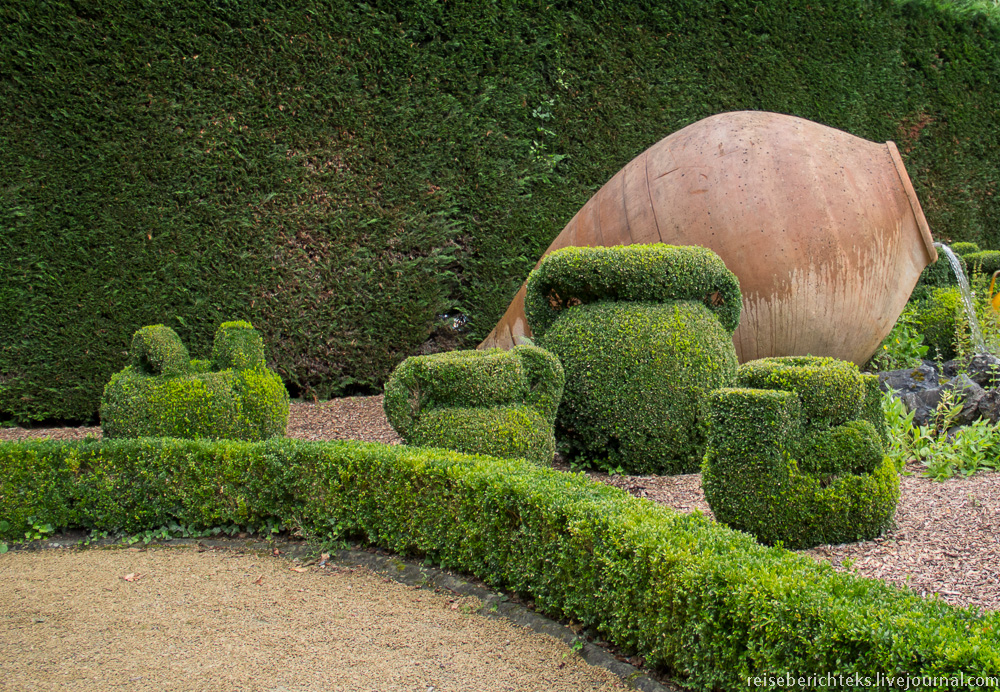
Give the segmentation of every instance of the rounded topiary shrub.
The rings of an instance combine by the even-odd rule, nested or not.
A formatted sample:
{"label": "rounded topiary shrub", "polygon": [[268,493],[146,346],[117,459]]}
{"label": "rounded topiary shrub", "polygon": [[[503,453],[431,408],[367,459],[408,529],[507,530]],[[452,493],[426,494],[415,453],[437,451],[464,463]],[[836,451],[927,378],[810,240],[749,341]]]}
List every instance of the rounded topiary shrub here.
{"label": "rounded topiary shrub", "polygon": [[705,447],[704,398],[708,391],[734,383],[737,361],[732,339],[742,307],[738,281],[716,254],[704,248],[657,244],[619,247],[567,248],[549,254],[527,280],[526,317],[538,344],[556,353],[566,371],[566,386],[555,424],[561,451],[578,463],[635,474],[677,474],[697,471]]}
{"label": "rounded topiary shrub", "polygon": [[498,457],[523,458],[543,464],[551,464],[555,451],[553,423],[564,385],[563,368],[554,354],[535,346],[523,345],[509,350],[459,351],[407,358],[393,373],[385,386],[384,410],[391,424],[408,445],[440,447],[468,453],[480,453]]}
{"label": "rounded topiary shrub", "polygon": [[143,327],[134,335],[130,352],[130,365],[112,377],[105,388],[100,410],[103,435],[108,438],[161,437],[235,439],[255,441],[284,435],[289,415],[289,398],[281,379],[265,366],[262,339],[247,321],[223,323],[216,332],[212,361],[189,360],[187,351],[174,331],[162,325]]}
{"label": "rounded topiary shrub", "polygon": [[952,360],[956,355],[956,338],[961,320],[966,320],[960,292],[957,287],[935,289],[929,292],[926,298],[916,302],[914,310],[914,322],[924,338],[924,342],[929,348],[928,356],[943,361]]}
{"label": "rounded topiary shrub", "polygon": [[[853,364],[822,358],[771,358],[744,364],[738,371],[739,388],[722,388],[711,393],[709,444],[702,468],[702,486],[716,519],[736,529],[753,534],[764,544],[782,543],[791,549],[874,538],[886,530],[893,518],[899,497],[899,472],[884,451],[888,433],[879,402],[881,396],[876,376],[859,373]],[[828,396],[838,389],[850,393],[833,397],[830,405],[823,404],[823,393]]]}
{"label": "rounded topiary shrub", "polygon": [[957,256],[964,256],[980,252],[980,248],[978,244],[971,242],[957,242],[950,245],[950,247]]}

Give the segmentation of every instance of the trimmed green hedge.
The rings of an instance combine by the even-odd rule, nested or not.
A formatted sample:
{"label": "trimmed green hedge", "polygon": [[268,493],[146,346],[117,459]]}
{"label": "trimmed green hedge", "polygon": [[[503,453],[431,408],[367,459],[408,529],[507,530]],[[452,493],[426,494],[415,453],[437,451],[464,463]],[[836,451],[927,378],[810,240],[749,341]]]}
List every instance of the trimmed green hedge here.
{"label": "trimmed green hedge", "polygon": [[566,247],[547,256],[528,279],[524,310],[537,343],[557,354],[566,372],[566,386],[555,424],[561,450],[569,459],[607,469],[638,474],[677,474],[697,471],[704,453],[705,427],[701,409],[705,392],[732,384],[737,364],[732,338],[742,307],[738,281],[716,254],[704,248],[657,244],[607,248]]}
{"label": "trimmed green hedge", "polygon": [[[471,347],[489,332],[547,245],[595,191],[628,162],[663,137],[710,114],[745,109],[792,113],[874,141],[896,140],[935,236],[1000,248],[1000,25],[997,8],[965,9],[935,0],[697,0],[546,3],[521,0],[431,2],[319,0],[280,3],[245,0],[50,0],[0,3],[0,102],[11,104],[0,123],[0,417],[17,421],[95,418],[104,383],[126,364],[124,354],[137,327],[160,321],[177,331],[195,358],[208,359],[216,324],[236,313],[260,325],[271,366],[297,395],[326,397],[380,388],[395,366],[433,336],[451,348]],[[458,311],[468,318],[459,334],[439,318]]]}
{"label": "trimmed green hedge", "polygon": [[507,458],[523,457],[544,464],[551,464],[555,453],[554,420],[565,382],[563,368],[554,354],[535,346],[521,345],[510,350],[458,351],[408,358],[393,373],[386,385],[383,406],[389,421],[407,444],[443,448]]}
{"label": "trimmed green hedge", "polygon": [[[142,531],[175,522],[196,527],[230,524],[261,526],[271,520],[320,538],[355,536],[398,553],[423,555],[444,567],[471,572],[490,584],[530,596],[542,612],[580,622],[629,652],[635,652],[699,690],[742,689],[748,676],[777,675],[1000,675],[1000,615],[950,607],[874,580],[858,578],[781,549],[770,549],[701,516],[681,514],[588,479],[517,460],[500,460],[440,451],[351,442],[310,443],[285,439],[256,443],[145,439],[98,442],[38,441],[0,444],[0,518],[12,525],[5,538],[18,538],[31,521],[100,530]],[[949,690],[947,682],[921,689]]]}
{"label": "trimmed green hedge", "polygon": [[978,244],[971,242],[958,242],[948,245],[957,256],[963,256],[981,252]]}
{"label": "trimmed green hedge", "polygon": [[1000,251],[990,250],[986,250],[964,255],[964,259],[971,272],[977,272],[986,276],[987,278],[992,277],[993,273],[1000,270]]}
{"label": "trimmed green hedge", "polygon": [[289,396],[280,378],[265,366],[262,338],[247,321],[224,322],[217,331],[211,362],[188,359],[187,350],[173,330],[162,325],[144,327],[135,333],[130,356],[131,364],[111,378],[105,389],[101,407],[102,433],[107,438],[137,437],[224,438],[256,441],[284,435],[289,415]]}
{"label": "trimmed green hedge", "polygon": [[915,308],[913,313],[915,324],[924,338],[924,342],[929,348],[928,357],[946,361],[956,357],[956,339],[960,321],[966,319],[960,291],[957,286],[946,288],[939,288],[929,291],[926,298],[914,302]]}
{"label": "trimmed green hedge", "polygon": [[884,532],[893,519],[899,497],[898,469],[885,453],[886,425],[881,409],[874,406],[881,398],[875,375],[861,374],[853,364],[828,358],[764,358],[741,365],[738,372],[739,388],[717,390],[711,393],[711,429],[702,471],[702,486],[715,517],[733,528],[749,532],[765,543],[800,548],[870,539]]}

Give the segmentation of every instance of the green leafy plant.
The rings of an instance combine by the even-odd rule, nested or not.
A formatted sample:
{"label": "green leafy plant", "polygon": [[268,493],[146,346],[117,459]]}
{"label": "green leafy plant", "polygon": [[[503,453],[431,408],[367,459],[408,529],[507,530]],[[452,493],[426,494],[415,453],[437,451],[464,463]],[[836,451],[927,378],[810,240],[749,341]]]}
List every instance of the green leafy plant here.
{"label": "green leafy plant", "polygon": [[890,432],[890,444],[887,452],[901,472],[908,461],[916,460],[925,467],[923,474],[936,480],[943,481],[956,475],[969,476],[981,470],[996,470],[1000,465],[1000,426],[981,419],[965,426],[956,427],[955,422],[962,410],[962,404],[951,391],[945,391],[928,426],[914,425],[914,411],[907,412],[902,401],[888,393],[883,396],[883,407]]}
{"label": "green leafy plant", "polygon": [[908,308],[901,314],[893,328],[880,345],[865,369],[872,372],[882,372],[918,366],[927,355],[930,347],[924,343],[924,338],[913,310]]}

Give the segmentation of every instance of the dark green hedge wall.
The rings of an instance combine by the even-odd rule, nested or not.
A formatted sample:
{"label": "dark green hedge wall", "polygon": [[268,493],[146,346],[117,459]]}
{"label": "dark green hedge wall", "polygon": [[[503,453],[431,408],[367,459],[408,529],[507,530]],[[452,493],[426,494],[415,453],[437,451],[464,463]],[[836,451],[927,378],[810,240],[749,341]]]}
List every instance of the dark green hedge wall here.
{"label": "dark green hedge wall", "polygon": [[215,324],[238,316],[259,326],[272,365],[295,393],[324,397],[380,385],[396,363],[419,348],[448,313],[465,313],[467,346],[486,334],[547,244],[593,192],[630,159],[668,133],[721,110],[766,109],[810,118],[873,140],[897,140],[936,235],[999,247],[1000,16],[931,2],[774,0],[436,2],[308,0],[292,3],[245,0],[39,0],[0,7],[0,162],[0,416],[18,421],[93,417],[105,381],[124,365],[130,334],[146,323],[173,327],[198,359],[207,357]]}

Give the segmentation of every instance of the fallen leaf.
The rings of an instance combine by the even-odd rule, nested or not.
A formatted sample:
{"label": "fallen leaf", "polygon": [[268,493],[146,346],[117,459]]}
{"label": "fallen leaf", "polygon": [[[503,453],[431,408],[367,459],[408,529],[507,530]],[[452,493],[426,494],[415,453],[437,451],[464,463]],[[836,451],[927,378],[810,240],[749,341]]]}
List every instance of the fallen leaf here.
{"label": "fallen leaf", "polygon": [[264,579],[264,575],[260,575],[253,583],[256,585],[262,585],[263,579]]}
{"label": "fallen leaf", "polygon": [[299,573],[303,573],[308,571],[308,568],[302,567],[291,567],[290,570]]}
{"label": "fallen leaf", "polygon": [[144,574],[130,573],[122,577],[125,581],[129,582],[133,582],[139,580]]}

